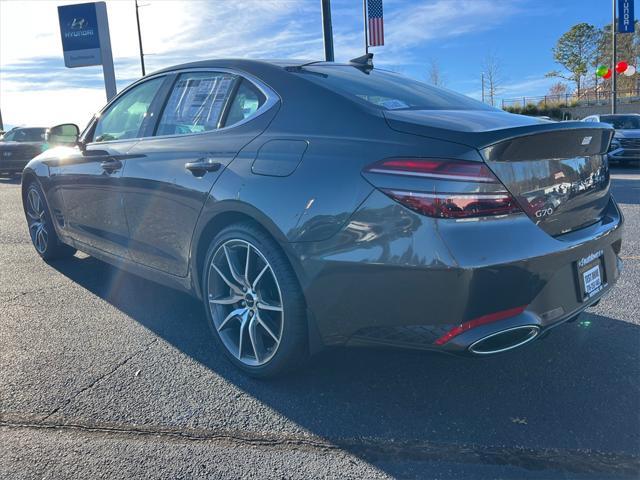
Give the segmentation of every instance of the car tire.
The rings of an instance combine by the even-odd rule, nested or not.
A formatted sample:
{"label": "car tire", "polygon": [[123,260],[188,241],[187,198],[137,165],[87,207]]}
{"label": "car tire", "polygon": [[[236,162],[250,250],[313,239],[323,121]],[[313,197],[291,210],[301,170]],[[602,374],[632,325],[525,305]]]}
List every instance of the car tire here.
{"label": "car tire", "polygon": [[28,225],[30,238],[36,251],[44,260],[48,261],[70,257],[75,254],[76,249],[61,242],[55,230],[45,196],[37,182],[33,181],[27,186],[24,203],[24,207]]}
{"label": "car tire", "polygon": [[220,231],[210,244],[203,267],[203,298],[209,326],[216,342],[233,364],[248,375],[258,378],[274,377],[302,366],[308,357],[306,307],[303,295],[295,273],[280,247],[270,235],[257,225],[248,222],[231,225]]}

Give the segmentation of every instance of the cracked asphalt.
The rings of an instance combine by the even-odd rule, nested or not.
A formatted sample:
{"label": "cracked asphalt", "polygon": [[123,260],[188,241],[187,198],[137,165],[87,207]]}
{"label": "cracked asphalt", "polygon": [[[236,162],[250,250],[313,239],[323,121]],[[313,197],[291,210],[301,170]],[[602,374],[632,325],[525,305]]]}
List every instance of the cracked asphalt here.
{"label": "cracked asphalt", "polygon": [[614,170],[613,189],[627,220],[622,255],[626,268],[616,289],[577,322],[558,328],[549,337],[503,356],[473,359],[454,358],[428,353],[390,350],[340,349],[323,352],[301,373],[271,382],[251,380],[238,373],[211,344],[201,304],[185,295],[117,270],[86,255],[48,264],[40,260],[29,241],[20,203],[19,180],[0,179],[0,479],[45,478],[421,478],[592,479],[640,478],[640,169],[620,168]]}

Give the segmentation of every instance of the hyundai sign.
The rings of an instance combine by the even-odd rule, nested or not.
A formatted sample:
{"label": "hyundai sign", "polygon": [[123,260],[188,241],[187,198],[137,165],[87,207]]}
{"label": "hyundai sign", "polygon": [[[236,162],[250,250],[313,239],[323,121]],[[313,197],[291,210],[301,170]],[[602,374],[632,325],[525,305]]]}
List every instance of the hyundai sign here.
{"label": "hyundai sign", "polygon": [[634,0],[618,0],[618,33],[634,33],[634,25],[635,21],[634,16]]}
{"label": "hyundai sign", "polygon": [[95,3],[86,3],[73,5],[59,6],[58,13],[64,57],[65,66],[70,68],[96,65],[102,64],[98,23],[98,14]]}
{"label": "hyundai sign", "polygon": [[102,65],[107,101],[116,96],[116,87],[115,74],[111,49],[107,10],[105,1],[61,6],[58,7],[58,14],[65,66],[71,68],[98,65]]}

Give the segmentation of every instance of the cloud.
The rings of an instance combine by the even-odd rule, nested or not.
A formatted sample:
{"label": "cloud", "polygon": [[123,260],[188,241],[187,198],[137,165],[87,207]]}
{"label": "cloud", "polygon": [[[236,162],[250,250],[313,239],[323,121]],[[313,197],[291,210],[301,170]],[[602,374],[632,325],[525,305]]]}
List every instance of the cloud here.
{"label": "cloud", "polygon": [[[140,15],[147,73],[172,65],[208,58],[231,58],[235,57],[323,59],[323,50],[319,2],[315,0],[226,0],[192,1],[144,0]],[[101,67],[64,68],[56,5],[75,2],[79,0],[49,1],[0,1],[0,105],[5,121],[12,124],[39,123],[45,120],[83,122],[105,102]],[[418,53],[427,44],[492,28],[517,13],[522,0],[457,0],[453,9],[451,0],[385,0],[386,47],[372,50],[376,53],[376,65],[402,72],[424,61]],[[107,4],[116,74],[119,90],[140,76],[138,42],[133,1],[108,0]],[[334,0],[332,14],[336,59],[343,61],[363,54],[362,8],[360,1]],[[24,18],[28,21],[30,34],[25,34]],[[61,95],[71,93],[65,105]]]}
{"label": "cloud", "polygon": [[[551,86],[559,81],[558,79],[543,77],[527,77],[526,79],[516,82],[504,82],[499,86],[497,98],[499,104],[502,99],[520,99],[523,97],[544,96]],[[465,92],[465,94],[473,98],[480,99],[482,94],[481,89]]]}

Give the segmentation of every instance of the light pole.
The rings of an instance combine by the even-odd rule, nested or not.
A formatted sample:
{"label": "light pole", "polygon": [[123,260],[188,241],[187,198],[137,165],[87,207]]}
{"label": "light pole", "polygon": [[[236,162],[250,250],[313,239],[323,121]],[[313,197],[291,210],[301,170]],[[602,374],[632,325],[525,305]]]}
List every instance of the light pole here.
{"label": "light pole", "polygon": [[331,9],[330,0],[321,0],[321,8],[323,27],[323,39],[325,55],[325,61],[333,62],[334,60],[333,36],[332,32]]}
{"label": "light pole", "polygon": [[611,96],[611,113],[615,115],[617,108],[617,77],[615,68],[616,64],[617,53],[616,30],[616,0],[612,0],[612,9],[613,13],[612,24],[612,80],[611,85],[612,89]]}
{"label": "light pole", "polygon": [[146,76],[145,69],[144,57],[142,41],[140,24],[139,15],[139,7],[138,2],[139,1],[135,0],[135,8],[136,14],[137,30],[139,43],[139,47],[141,66],[142,76]]}

